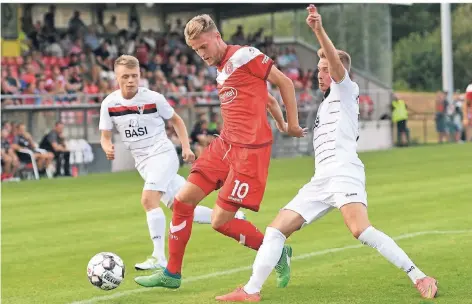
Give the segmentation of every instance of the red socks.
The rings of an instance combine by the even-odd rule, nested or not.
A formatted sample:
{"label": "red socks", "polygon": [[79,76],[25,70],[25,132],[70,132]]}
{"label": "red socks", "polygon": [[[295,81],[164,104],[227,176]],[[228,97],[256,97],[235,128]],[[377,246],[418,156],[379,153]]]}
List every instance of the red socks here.
{"label": "red socks", "polygon": [[168,272],[175,274],[181,274],[182,264],[186,246],[191,235],[192,226],[193,222],[194,210],[196,206],[178,201],[177,199],[174,199],[173,208],[173,213],[168,241],[169,247],[169,261],[167,267]]}
{"label": "red socks", "polygon": [[239,219],[233,219],[216,229],[215,230],[225,235],[234,239],[243,245],[249,248],[253,249],[257,251],[261,245],[263,240],[264,236],[253,224],[248,221]]}

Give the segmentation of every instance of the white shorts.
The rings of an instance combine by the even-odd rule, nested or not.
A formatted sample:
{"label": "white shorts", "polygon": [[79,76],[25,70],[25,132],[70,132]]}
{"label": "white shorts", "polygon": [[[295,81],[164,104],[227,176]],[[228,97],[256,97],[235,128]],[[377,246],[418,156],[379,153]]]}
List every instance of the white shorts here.
{"label": "white shorts", "polygon": [[313,177],[312,180],[301,188],[296,196],[282,209],[291,210],[301,215],[305,220],[305,225],[313,222],[322,217],[335,208],[339,209],[343,206],[350,203],[361,203],[367,206],[367,194],[365,190],[365,182],[360,177],[359,179],[344,177]]}
{"label": "white shorts", "polygon": [[179,168],[179,160],[176,151],[173,149],[162,153],[154,155],[141,162],[137,167],[137,169],[141,176],[145,181],[143,190],[159,191],[164,193],[166,193],[173,180],[176,176]]}

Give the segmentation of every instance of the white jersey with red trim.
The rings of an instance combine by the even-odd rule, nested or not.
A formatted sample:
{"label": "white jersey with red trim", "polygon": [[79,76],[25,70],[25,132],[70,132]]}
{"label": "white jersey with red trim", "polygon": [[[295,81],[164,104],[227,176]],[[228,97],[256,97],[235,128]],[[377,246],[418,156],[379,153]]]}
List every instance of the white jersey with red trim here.
{"label": "white jersey with red trim", "polygon": [[168,138],[165,129],[165,124],[164,119],[170,119],[174,114],[174,110],[170,105],[162,94],[153,91],[146,88],[140,87],[137,93],[133,98],[128,100],[123,97],[120,90],[113,92],[104,99],[101,105],[99,129],[112,131],[114,125],[119,132],[121,138],[127,149],[130,150],[137,166],[143,161],[150,157],[170,150],[175,149],[172,143]]}

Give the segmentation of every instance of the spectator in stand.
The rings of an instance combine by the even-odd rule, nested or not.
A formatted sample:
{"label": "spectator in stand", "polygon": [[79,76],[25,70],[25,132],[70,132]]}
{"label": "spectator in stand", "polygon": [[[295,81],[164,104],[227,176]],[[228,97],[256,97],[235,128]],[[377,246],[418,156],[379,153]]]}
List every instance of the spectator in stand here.
{"label": "spectator in stand", "polygon": [[147,63],[148,65],[149,59],[150,47],[146,44],[144,39],[140,39],[139,42],[139,43],[136,48],[136,57],[139,61],[141,67],[143,67],[147,68]]}
{"label": "spectator in stand", "polygon": [[115,15],[112,15],[110,21],[105,26],[105,31],[106,33],[114,35],[118,33],[119,31],[119,29],[116,23],[117,19]]}
{"label": "spectator in stand", "polygon": [[37,150],[37,146],[34,142],[31,135],[27,132],[24,123],[19,123],[16,127],[15,137],[12,144],[12,148],[16,151],[18,157],[21,162],[26,164],[31,163],[31,159],[29,155],[24,153],[19,152],[23,149],[27,149],[33,152],[33,156],[36,161],[40,175],[46,175],[46,169],[51,163],[55,155],[51,153],[42,153]]}
{"label": "spectator in stand", "polygon": [[99,39],[97,36],[95,26],[91,25],[88,28],[86,33],[84,37],[84,45],[90,47],[93,51],[100,47],[100,43]]}
{"label": "spectator in stand", "polygon": [[157,70],[161,70],[161,68],[163,64],[163,60],[161,55],[157,54],[156,54],[151,61],[147,64],[148,70],[149,71],[154,72]]}
{"label": "spectator in stand", "polygon": [[[34,82],[27,84],[26,90],[25,88],[22,93],[24,95],[34,95],[36,91],[36,84],[37,83]],[[40,104],[40,98],[37,98],[29,96],[25,96],[22,101],[22,104],[27,105],[31,105],[35,104],[39,101]]]}
{"label": "spectator in stand", "polygon": [[44,25],[44,29],[48,32],[52,33],[56,33],[55,22],[55,18],[56,6],[54,5],[50,5],[49,7],[49,11],[44,15],[44,19],[43,21]]}
{"label": "spectator in stand", "polygon": [[81,39],[80,38],[76,38],[73,43],[69,50],[69,55],[74,54],[81,54],[83,51],[83,43]]}
{"label": "spectator in stand", "polygon": [[67,148],[65,142],[65,138],[63,133],[64,125],[62,122],[56,122],[54,129],[44,136],[40,144],[40,148],[54,154],[54,158],[56,163],[56,171],[53,177],[64,176],[71,176],[70,171],[70,152]]}
{"label": "spectator in stand", "polygon": [[1,133],[1,161],[2,169],[1,180],[4,181],[11,180],[15,175],[19,167],[19,160],[8,139],[10,135],[10,131],[6,128],[2,128]]}
{"label": "spectator in stand", "polygon": [[74,11],[73,17],[69,20],[68,29],[71,34],[75,37],[79,36],[79,34],[80,34],[86,30],[86,26],[80,17],[80,11],[76,11],[78,10]]}
{"label": "spectator in stand", "polygon": [[33,64],[29,63],[31,64],[27,64],[26,68],[26,72],[22,73],[22,71],[21,70],[19,74],[22,75],[21,79],[24,84],[22,84],[22,88],[24,88],[28,85],[32,83],[36,83],[36,77],[35,70]]}
{"label": "spectator in stand", "polygon": [[67,32],[62,34],[61,35],[60,45],[65,54],[70,54],[71,52],[72,44],[72,40],[70,35],[71,34]]}
{"label": "spectator in stand", "polygon": [[311,80],[310,80],[305,83],[305,84],[302,91],[300,93],[298,101],[299,101],[299,107],[302,106],[306,106],[313,103],[315,99],[314,93],[312,89],[311,90],[312,84]]}
{"label": "spectator in stand", "polygon": [[[8,69],[2,69],[1,92],[2,95],[11,95],[20,94],[21,92],[21,85],[17,77],[13,77],[11,70],[13,68],[9,67]],[[12,98],[5,98],[7,99],[2,99],[2,106],[7,105],[14,105],[21,104],[21,100],[16,99]]]}
{"label": "spectator in stand", "polygon": [[240,45],[244,45],[246,42],[245,36],[244,34],[244,30],[242,25],[238,25],[237,28],[236,32],[231,36],[231,42],[234,44]]}
{"label": "spectator in stand", "polygon": [[[88,77],[84,79],[84,88],[83,90],[85,94],[95,95],[99,93],[99,87]],[[90,103],[90,102],[97,103],[99,102],[99,98],[97,97],[95,97],[87,101]]]}
{"label": "spectator in stand", "polygon": [[8,132],[5,134],[8,134],[6,138],[7,141],[11,144],[12,144],[15,136],[14,131],[14,125],[13,123],[9,121],[4,121],[3,124],[2,129],[4,129]]}
{"label": "spectator in stand", "polygon": [[99,89],[100,93],[107,95],[111,94],[114,90],[111,86],[109,81],[105,80],[101,80],[99,85]]}
{"label": "spectator in stand", "polygon": [[[140,87],[144,87],[149,89],[149,80],[145,77],[141,77],[139,80],[138,86]],[[140,74],[145,76],[146,72],[145,68],[141,66],[140,70]]]}
{"label": "spectator in stand", "polygon": [[64,52],[60,45],[57,41],[56,37],[52,36],[48,38],[49,45],[46,47],[45,52],[47,55],[57,57],[62,57],[64,56]]}
{"label": "spectator in stand", "polygon": [[[38,79],[33,94],[38,95],[43,95],[48,94],[46,87],[45,80],[43,79]],[[37,97],[35,100],[35,105],[39,105],[47,103],[45,99],[44,101],[42,97]]]}

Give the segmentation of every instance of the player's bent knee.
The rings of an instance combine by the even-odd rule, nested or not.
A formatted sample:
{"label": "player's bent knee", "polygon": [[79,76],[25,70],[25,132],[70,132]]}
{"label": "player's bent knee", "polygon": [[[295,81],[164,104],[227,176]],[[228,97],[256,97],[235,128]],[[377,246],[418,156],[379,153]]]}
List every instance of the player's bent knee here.
{"label": "player's bent knee", "polygon": [[175,197],[178,201],[189,204],[196,205],[202,201],[206,196],[207,195],[200,187],[196,185],[191,182],[186,182],[179,191],[176,195]]}
{"label": "player's bent knee", "polygon": [[356,239],[361,235],[364,230],[368,228],[371,224],[368,218],[367,210],[365,206],[361,203],[351,203],[343,206],[340,210],[343,216],[346,225],[352,234]]}
{"label": "player's bent knee", "polygon": [[351,232],[354,238],[358,239],[362,233],[366,230],[367,227],[363,228],[357,227],[353,227],[355,228],[351,229]]}
{"label": "player's bent knee", "polygon": [[282,209],[272,223],[268,226],[279,230],[283,234],[284,234],[286,238],[290,237],[293,233],[301,228],[305,222],[305,219],[299,214],[291,210]]}
{"label": "player's bent knee", "polygon": [[220,228],[229,221],[233,219],[238,209],[237,207],[233,206],[226,206],[226,204],[224,204],[222,208],[222,203],[220,199],[218,199],[217,203],[214,208],[211,217],[211,225],[214,230],[219,231]]}
{"label": "player's bent knee", "polygon": [[148,190],[144,190],[142,195],[141,202],[142,205],[145,210],[146,211],[150,211],[150,210],[158,208],[160,203],[160,200],[162,196],[162,192],[158,191]]}

